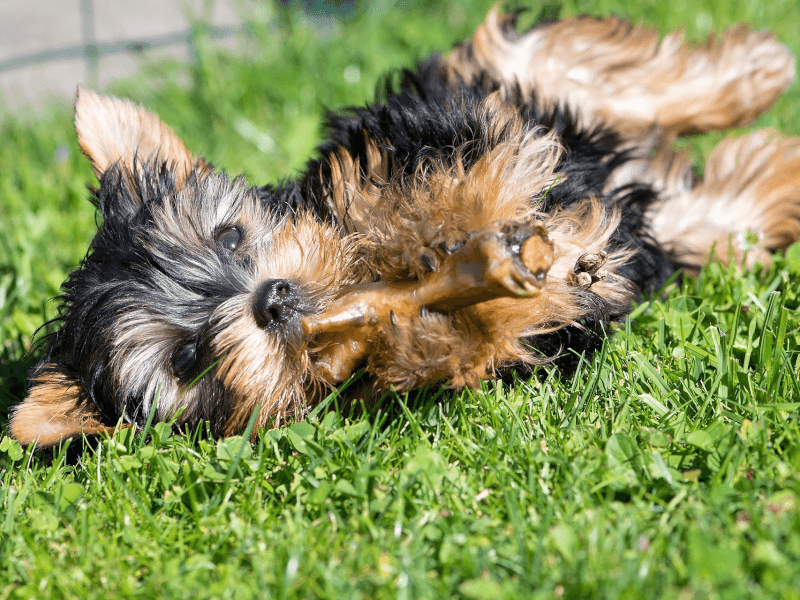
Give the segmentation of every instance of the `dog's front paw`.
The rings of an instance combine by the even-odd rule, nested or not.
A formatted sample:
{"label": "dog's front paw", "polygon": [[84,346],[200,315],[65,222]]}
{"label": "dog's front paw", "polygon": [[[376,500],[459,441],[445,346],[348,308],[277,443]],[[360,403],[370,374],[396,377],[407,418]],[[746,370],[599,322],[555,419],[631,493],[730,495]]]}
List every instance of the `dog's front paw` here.
{"label": "dog's front paw", "polygon": [[539,224],[529,224],[507,221],[499,221],[490,225],[474,238],[479,246],[479,251],[485,255],[487,262],[484,276],[487,280],[503,287],[514,295],[529,295],[544,286],[547,273],[553,262],[553,250],[545,228]]}
{"label": "dog's front paw", "polygon": [[461,247],[446,258],[437,273],[426,279],[425,286],[431,292],[429,306],[435,310],[449,311],[501,296],[517,297],[534,295],[544,285],[547,273],[553,263],[553,249],[543,225],[501,220],[492,223],[470,237]]}

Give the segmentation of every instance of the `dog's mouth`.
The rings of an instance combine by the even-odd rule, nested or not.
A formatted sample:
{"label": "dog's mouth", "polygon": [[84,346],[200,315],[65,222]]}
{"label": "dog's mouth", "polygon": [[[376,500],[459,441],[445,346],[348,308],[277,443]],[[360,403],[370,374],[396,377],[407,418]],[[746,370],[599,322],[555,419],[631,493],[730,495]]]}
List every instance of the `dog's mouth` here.
{"label": "dog's mouth", "polygon": [[333,307],[319,314],[306,316],[301,319],[302,332],[307,339],[313,337],[321,345],[313,360],[319,374],[333,385],[346,380],[365,359],[385,328],[397,326],[428,311],[448,313],[500,297],[529,298],[538,294],[546,281],[546,275],[554,260],[553,247],[543,226],[538,223],[521,223],[509,221],[496,221],[474,235],[456,251],[447,257],[441,267],[423,279],[403,281],[381,281],[350,286],[344,289]]}

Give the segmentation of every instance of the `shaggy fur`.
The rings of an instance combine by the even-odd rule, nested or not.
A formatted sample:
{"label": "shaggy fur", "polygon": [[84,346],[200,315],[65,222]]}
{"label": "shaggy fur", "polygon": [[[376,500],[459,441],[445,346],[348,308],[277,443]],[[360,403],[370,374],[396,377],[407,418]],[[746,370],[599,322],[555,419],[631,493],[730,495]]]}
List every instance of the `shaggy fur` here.
{"label": "shaggy fur", "polygon": [[420,65],[380,102],[330,116],[327,141],[299,179],[254,189],[207,166],[153,115],[129,102],[80,90],[75,104],[78,139],[100,182],[95,200],[103,220],[85,258],[64,284],[55,331],[47,337],[45,356],[31,373],[29,395],[13,412],[10,431],[17,440],[44,448],[64,440],[144,424],[149,415],[190,427],[207,420],[215,436],[239,433],[256,409],[258,428],[293,418],[364,365],[376,389],[408,389],[437,381],[457,388],[550,361],[567,370],[580,354],[596,350],[609,324],[624,318],[638,293],[659,288],[678,268],[697,270],[713,251],[750,265],[796,240],[800,231],[800,141],[763,130],[719,145],[700,180],[693,175],[688,158],[670,147],[676,135],[742,125],[767,109],[794,76],[794,60],[772,35],[738,28],[697,48],[671,33],[660,44],[656,33],[617,19],[578,18],[541,24],[518,36],[511,18],[492,11],[470,42]]}

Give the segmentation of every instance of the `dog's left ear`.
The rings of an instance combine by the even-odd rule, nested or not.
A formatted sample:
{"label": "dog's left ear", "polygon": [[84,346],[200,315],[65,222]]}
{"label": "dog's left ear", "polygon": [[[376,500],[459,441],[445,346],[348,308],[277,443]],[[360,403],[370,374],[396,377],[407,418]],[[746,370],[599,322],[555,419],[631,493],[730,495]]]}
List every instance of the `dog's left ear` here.
{"label": "dog's left ear", "polygon": [[91,162],[95,174],[100,180],[104,172],[115,164],[120,163],[133,173],[136,161],[140,164],[150,159],[167,162],[175,171],[176,183],[180,184],[188,175],[194,166],[194,159],[184,144],[165,123],[153,114],[127,100],[101,95],[89,90],[78,88],[75,111],[75,125],[81,150]]}
{"label": "dog's left ear", "polygon": [[13,409],[9,425],[9,434],[24,446],[34,443],[39,450],[54,446],[63,440],[96,435],[106,432],[112,433],[114,428],[105,425],[100,421],[100,417],[87,400],[81,400],[82,390],[80,382],[66,373],[53,363],[45,366],[31,381],[29,393],[23,402]]}

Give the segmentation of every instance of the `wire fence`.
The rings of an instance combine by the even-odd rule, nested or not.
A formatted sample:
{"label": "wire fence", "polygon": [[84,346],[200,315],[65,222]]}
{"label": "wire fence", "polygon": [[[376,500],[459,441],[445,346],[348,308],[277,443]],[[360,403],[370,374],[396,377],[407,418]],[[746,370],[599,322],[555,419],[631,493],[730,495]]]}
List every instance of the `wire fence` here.
{"label": "wire fence", "polygon": [[153,49],[185,46],[190,56],[196,39],[200,33],[207,39],[225,39],[245,33],[245,25],[218,25],[199,23],[180,31],[158,36],[140,36],[106,42],[98,42],[96,34],[96,18],[94,0],[80,0],[81,32],[81,39],[78,43],[21,54],[0,60],[0,73],[37,66],[60,60],[83,59],[86,69],[87,85],[96,88],[99,78],[101,58],[119,54],[131,54],[138,55]]}

